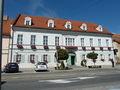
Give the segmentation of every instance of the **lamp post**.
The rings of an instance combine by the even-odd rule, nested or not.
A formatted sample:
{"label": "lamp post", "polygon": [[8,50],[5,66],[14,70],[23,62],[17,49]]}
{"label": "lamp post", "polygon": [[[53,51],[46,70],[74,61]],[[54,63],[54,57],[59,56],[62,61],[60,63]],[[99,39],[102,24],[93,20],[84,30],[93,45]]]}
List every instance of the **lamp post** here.
{"label": "lamp post", "polygon": [[[2,64],[1,66],[2,62],[2,29],[3,17],[3,1],[5,0],[0,0],[0,85],[1,83],[2,85],[1,78],[1,68]],[[0,90],[1,90],[1,85],[0,86]]]}

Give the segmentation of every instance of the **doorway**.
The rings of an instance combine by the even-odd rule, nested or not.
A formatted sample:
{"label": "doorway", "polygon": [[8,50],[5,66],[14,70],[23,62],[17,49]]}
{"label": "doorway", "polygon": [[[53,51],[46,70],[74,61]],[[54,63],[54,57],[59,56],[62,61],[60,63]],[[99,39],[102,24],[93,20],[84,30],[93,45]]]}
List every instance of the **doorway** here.
{"label": "doorway", "polygon": [[70,65],[75,65],[75,53],[70,53],[68,54],[69,56],[67,60],[67,64]]}

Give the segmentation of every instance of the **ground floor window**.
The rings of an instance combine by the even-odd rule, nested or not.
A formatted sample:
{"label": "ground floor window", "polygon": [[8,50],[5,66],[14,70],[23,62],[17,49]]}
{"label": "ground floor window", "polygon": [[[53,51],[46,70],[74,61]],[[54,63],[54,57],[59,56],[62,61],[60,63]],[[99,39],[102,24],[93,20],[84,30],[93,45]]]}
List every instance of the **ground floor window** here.
{"label": "ground floor window", "polygon": [[36,55],[32,54],[30,56],[30,61],[31,63],[35,63],[35,56]]}
{"label": "ground floor window", "polygon": [[17,54],[16,57],[16,62],[19,63],[21,62],[21,54]]}
{"label": "ground floor window", "polygon": [[43,56],[43,61],[47,63],[48,61],[48,56],[49,55],[45,54]]}

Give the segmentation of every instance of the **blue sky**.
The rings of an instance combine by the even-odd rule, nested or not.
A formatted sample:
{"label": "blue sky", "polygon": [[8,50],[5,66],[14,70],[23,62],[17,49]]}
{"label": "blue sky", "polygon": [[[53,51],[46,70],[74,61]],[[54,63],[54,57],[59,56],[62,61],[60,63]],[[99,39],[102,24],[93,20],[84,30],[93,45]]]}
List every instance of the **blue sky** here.
{"label": "blue sky", "polygon": [[4,15],[6,15],[10,17],[12,19],[16,17],[16,15],[21,14],[23,14],[37,16],[49,17],[63,19],[73,20],[80,21],[91,22],[99,25],[99,24],[103,26],[105,28],[110,32],[118,34],[120,34],[120,0],[4,0]]}

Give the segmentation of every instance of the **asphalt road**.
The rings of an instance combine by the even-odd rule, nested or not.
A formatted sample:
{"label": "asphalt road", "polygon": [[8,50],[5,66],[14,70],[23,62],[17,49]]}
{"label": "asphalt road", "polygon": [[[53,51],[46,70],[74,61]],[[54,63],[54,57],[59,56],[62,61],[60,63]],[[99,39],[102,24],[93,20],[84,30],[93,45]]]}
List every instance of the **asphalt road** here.
{"label": "asphalt road", "polygon": [[2,90],[120,90],[120,70],[108,69],[104,70],[99,69],[95,70],[75,71],[57,72],[42,72],[20,73],[14,73],[2,74],[2,80],[4,83],[2,85]]}

